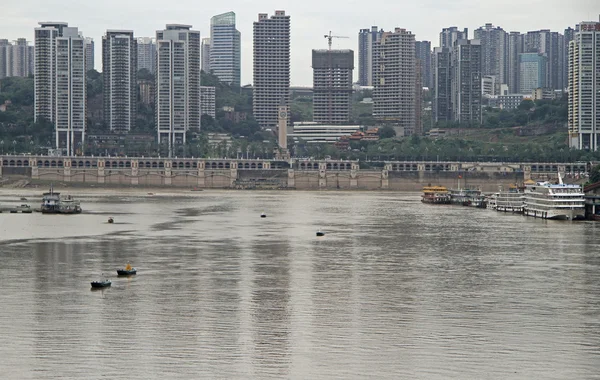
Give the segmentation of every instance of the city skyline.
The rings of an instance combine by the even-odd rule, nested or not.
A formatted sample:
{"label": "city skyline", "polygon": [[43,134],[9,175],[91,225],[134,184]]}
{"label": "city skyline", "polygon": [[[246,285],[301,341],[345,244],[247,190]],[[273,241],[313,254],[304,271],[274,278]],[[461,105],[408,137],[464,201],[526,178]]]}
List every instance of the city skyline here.
{"label": "city skyline", "polygon": [[[562,33],[565,28],[574,26],[582,21],[598,21],[598,10],[593,1],[580,0],[570,4],[556,1],[546,1],[542,10],[537,3],[526,3],[510,1],[495,5],[451,3],[431,0],[408,7],[401,3],[390,4],[388,12],[382,13],[375,9],[350,4],[340,11],[339,4],[304,3],[300,4],[279,4],[269,1],[259,1],[248,5],[241,1],[235,0],[228,3],[227,7],[215,5],[200,5],[184,0],[169,9],[152,8],[153,2],[147,3],[147,10],[132,2],[118,3],[111,1],[95,4],[84,4],[76,8],[65,8],[53,0],[46,1],[42,7],[37,0],[27,0],[19,5],[7,4],[2,11],[7,14],[3,38],[14,40],[21,38],[33,40],[32,29],[40,20],[55,20],[85,26],[85,36],[98,41],[107,29],[132,29],[137,37],[153,37],[156,30],[167,23],[193,24],[203,38],[210,36],[210,17],[229,11],[237,12],[237,29],[241,32],[242,58],[242,85],[252,83],[252,24],[258,13],[272,13],[276,10],[284,10],[292,17],[291,38],[291,86],[312,86],[311,50],[327,48],[327,41],[322,36],[329,31],[350,38],[334,40],[333,49],[358,49],[358,30],[376,25],[387,30],[399,27],[411,30],[419,41],[432,41],[432,48],[438,46],[439,32],[448,26],[456,26],[460,29],[467,28],[473,39],[472,31],[488,23],[501,27],[507,32],[516,31],[523,33],[535,30],[548,29]],[[100,44],[95,45],[95,68],[101,68]],[[513,13],[516,6],[522,11],[517,14]],[[120,11],[116,13],[111,11],[118,6]],[[354,74],[354,82],[358,76],[358,69]],[[532,19],[531,14],[541,16]],[[463,12],[467,6],[470,12]],[[312,9],[320,9],[317,14]],[[132,17],[137,14],[144,17]],[[553,10],[547,13],[544,9]]]}

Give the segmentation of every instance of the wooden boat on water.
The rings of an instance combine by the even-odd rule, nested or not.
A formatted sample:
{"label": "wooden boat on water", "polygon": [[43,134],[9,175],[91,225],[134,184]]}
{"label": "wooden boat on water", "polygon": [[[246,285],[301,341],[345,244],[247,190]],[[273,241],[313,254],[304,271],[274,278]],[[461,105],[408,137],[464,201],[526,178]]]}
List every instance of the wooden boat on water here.
{"label": "wooden boat on water", "polygon": [[126,276],[135,275],[137,274],[137,270],[128,263],[126,267],[123,269],[117,269],[117,274],[120,276]]}
{"label": "wooden boat on water", "polygon": [[316,232],[316,236],[319,237],[321,237],[325,235],[325,233],[323,231],[319,230]]}

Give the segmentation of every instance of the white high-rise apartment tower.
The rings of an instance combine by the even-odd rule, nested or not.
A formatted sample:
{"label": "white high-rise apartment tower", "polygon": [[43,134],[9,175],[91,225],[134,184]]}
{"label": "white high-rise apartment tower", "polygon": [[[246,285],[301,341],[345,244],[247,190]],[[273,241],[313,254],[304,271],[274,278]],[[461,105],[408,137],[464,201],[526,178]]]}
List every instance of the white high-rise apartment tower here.
{"label": "white high-rise apartment tower", "polygon": [[568,86],[569,98],[568,115],[569,145],[573,148],[594,151],[598,150],[600,143],[600,22],[581,22],[578,27],[573,40],[569,44],[569,65]]}
{"label": "white high-rise apartment tower", "polygon": [[35,29],[35,63],[34,74],[35,82],[34,86],[35,96],[34,116],[35,122],[44,119],[54,124],[56,148],[65,149],[69,156],[83,151],[86,125],[86,88],[85,65],[85,39],[79,35],[77,28],[69,27],[67,23],[57,22],[41,22],[39,27]]}
{"label": "white high-rise apartment tower", "polygon": [[103,59],[103,73],[104,119],[111,132],[122,133],[127,133],[135,126],[137,106],[137,41],[132,30],[108,30],[102,41]]}
{"label": "white high-rise apartment tower", "polygon": [[417,69],[415,51],[415,36],[409,31],[397,27],[393,32],[383,32],[374,49],[374,60],[373,65],[374,69],[373,114],[374,118],[393,127],[401,127],[404,131],[404,136],[413,134],[417,125],[416,109],[417,105],[416,98],[416,73]]}
{"label": "white high-rise apartment tower", "polygon": [[258,19],[253,25],[253,114],[261,128],[277,128],[279,119],[278,115],[279,107],[282,103],[289,108],[290,68],[290,16],[285,14],[284,10],[280,10],[270,17],[266,14],[259,14]]}
{"label": "white high-rise apartment tower", "polygon": [[156,102],[156,122],[159,144],[167,144],[169,156],[172,156],[177,145],[186,144],[186,132],[191,129],[200,130],[200,32],[191,30],[191,25],[168,24],[165,30],[156,32],[157,60],[155,80]]}

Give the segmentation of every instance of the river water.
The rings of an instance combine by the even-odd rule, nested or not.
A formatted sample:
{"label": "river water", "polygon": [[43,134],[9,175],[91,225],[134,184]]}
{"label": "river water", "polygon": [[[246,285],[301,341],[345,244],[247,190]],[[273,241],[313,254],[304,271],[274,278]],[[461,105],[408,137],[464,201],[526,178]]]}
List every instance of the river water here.
{"label": "river water", "polygon": [[[211,379],[368,379],[590,379],[600,377],[600,253],[598,247],[599,223],[547,221],[485,210],[420,204],[419,194],[364,192],[252,192],[214,191],[147,194],[143,192],[69,191],[82,196],[83,215],[0,214],[0,379],[77,379],[81,378],[176,379],[204,378]],[[111,289],[91,291],[89,282],[105,273],[113,282]],[[139,269],[137,277],[117,278],[115,270],[129,262]],[[24,194],[2,190],[0,204],[17,201]],[[314,236],[319,227],[327,234],[322,238]],[[115,224],[106,223],[109,216],[115,217]]]}

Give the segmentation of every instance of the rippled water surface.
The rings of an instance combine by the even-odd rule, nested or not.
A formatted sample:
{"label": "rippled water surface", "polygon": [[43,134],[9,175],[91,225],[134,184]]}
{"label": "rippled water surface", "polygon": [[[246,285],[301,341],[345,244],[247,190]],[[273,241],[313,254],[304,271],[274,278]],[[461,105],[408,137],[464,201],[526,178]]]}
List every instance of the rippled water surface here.
{"label": "rippled water surface", "polygon": [[[597,222],[546,221],[483,210],[420,204],[418,194],[339,192],[217,192],[160,194],[101,192],[81,194],[85,214],[70,216],[0,213],[0,379],[128,378],[133,379],[359,378],[396,379],[587,379],[600,377],[600,254]],[[89,282],[104,273],[113,281],[111,289],[91,292]],[[129,262],[139,269],[137,277],[117,278],[115,270]],[[0,192],[0,205],[18,201],[20,194]],[[319,227],[327,233],[323,238],[314,236]],[[107,224],[108,215],[115,218],[115,224]]]}

